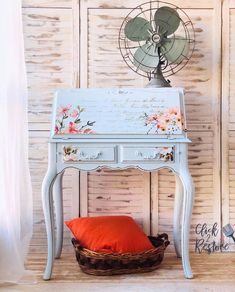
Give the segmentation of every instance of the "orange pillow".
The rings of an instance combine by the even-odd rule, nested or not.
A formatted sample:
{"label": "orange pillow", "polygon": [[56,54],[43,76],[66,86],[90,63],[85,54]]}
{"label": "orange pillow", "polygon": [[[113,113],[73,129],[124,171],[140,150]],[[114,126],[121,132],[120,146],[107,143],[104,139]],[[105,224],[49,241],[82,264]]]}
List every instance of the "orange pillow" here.
{"label": "orange pillow", "polygon": [[79,240],[82,246],[90,250],[98,252],[123,253],[136,253],[148,250],[154,248],[147,236],[146,236],[142,230],[132,218],[128,216],[102,216],[98,217],[83,217],[64,222],[72,232],[76,239]]}

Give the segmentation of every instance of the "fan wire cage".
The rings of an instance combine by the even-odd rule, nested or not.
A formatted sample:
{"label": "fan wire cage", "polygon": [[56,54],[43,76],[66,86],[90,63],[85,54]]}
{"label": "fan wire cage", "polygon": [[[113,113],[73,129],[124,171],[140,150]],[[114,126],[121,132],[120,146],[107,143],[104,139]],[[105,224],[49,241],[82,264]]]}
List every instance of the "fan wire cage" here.
{"label": "fan wire cage", "polygon": [[154,78],[166,78],[180,71],[189,61],[193,53],[195,45],[195,32],[192,22],[184,10],[170,3],[161,1],[150,1],[137,6],[126,16],[120,28],[118,40],[120,52],[126,64],[130,68],[136,73],[150,80]]}

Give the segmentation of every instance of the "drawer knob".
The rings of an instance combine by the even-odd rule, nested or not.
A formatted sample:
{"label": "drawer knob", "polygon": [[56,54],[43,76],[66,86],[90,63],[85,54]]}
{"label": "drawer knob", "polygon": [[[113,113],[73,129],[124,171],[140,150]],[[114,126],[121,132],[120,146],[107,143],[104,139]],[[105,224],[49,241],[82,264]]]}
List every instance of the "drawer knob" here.
{"label": "drawer knob", "polygon": [[152,154],[148,155],[144,155],[141,151],[137,151],[136,154],[137,156],[141,157],[145,160],[150,160],[154,159],[159,158],[159,153],[155,152]]}
{"label": "drawer knob", "polygon": [[90,160],[98,159],[102,154],[102,153],[103,152],[99,151],[93,154],[85,154],[84,152],[80,152],[79,157],[79,159]]}

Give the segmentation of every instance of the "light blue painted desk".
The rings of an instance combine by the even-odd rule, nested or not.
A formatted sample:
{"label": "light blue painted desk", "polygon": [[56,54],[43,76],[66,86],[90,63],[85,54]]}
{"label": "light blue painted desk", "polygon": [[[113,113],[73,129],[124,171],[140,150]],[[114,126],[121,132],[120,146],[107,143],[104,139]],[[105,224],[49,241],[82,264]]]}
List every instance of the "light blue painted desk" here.
{"label": "light blue painted desk", "polygon": [[[189,232],[194,193],[192,180],[188,166],[188,155],[187,148],[189,141],[186,134],[185,115],[183,90],[179,88],[162,88],[158,89],[146,88],[144,89],[72,89],[60,90],[56,93],[53,105],[53,114],[51,135],[48,145],[49,152],[48,161],[48,169],[42,184],[42,198],[47,234],[48,252],[47,263],[43,278],[48,281],[51,277],[54,259],[60,257],[63,243],[63,202],[61,184],[63,173],[66,168],[72,167],[82,171],[92,171],[102,168],[118,169],[137,168],[146,171],[154,171],[164,168],[174,171],[176,182],[174,216],[173,224],[174,244],[177,256],[182,258],[183,269],[186,278],[192,278],[193,276],[190,265],[189,256]],[[54,224],[54,212],[56,220]]]}

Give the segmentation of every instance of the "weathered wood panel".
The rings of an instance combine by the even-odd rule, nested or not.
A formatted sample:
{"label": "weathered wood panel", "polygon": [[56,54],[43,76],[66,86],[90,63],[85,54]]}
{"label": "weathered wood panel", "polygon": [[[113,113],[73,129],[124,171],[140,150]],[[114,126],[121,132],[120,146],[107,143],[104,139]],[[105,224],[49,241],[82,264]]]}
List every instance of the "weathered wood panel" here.
{"label": "weathered wood panel", "polygon": [[77,53],[74,49],[76,38],[73,37],[74,32],[73,27],[73,14],[71,9],[28,8],[23,8],[23,14],[26,62],[28,76],[29,98],[29,127],[33,130],[45,130],[49,129],[51,118],[51,110],[54,91],[59,88],[64,88],[73,86],[76,79],[76,64],[75,57]]}
{"label": "weathered wood panel", "polygon": [[43,7],[60,8],[71,7],[76,4],[77,4],[77,1],[75,0],[22,0],[22,3],[23,7],[34,7],[36,8]]}
{"label": "weathered wood panel", "polygon": [[[74,28],[74,24],[78,24],[73,19],[73,11],[69,9],[36,8],[28,7],[23,9],[23,15],[25,46],[25,53],[28,78],[29,96],[29,115],[30,143],[29,154],[31,175],[33,186],[34,229],[34,233],[31,245],[31,250],[35,252],[45,252],[46,248],[46,235],[41,200],[41,184],[47,168],[47,141],[49,136],[49,132],[51,117],[51,108],[54,91],[59,88],[75,86],[77,77],[77,62],[76,57],[78,44],[76,43],[77,37],[73,35],[78,27]],[[78,174],[73,169],[65,172],[64,181],[64,206],[65,218],[69,219],[78,215]],[[70,234],[66,229],[65,236],[65,248],[71,248],[70,239]],[[34,6],[44,1],[35,1]],[[29,1],[22,4],[29,6]],[[57,3],[52,1],[47,5]]]}
{"label": "weathered wood panel", "polygon": [[[189,147],[189,167],[195,183],[195,197],[192,220],[191,221],[191,241],[192,249],[195,244],[195,240],[196,236],[194,231],[195,227],[198,223],[207,223],[209,227],[215,222],[220,222],[215,211],[217,207],[217,202],[215,202],[214,188],[213,157],[213,134],[210,132],[193,132],[191,135],[192,143]],[[158,214],[153,216],[157,216],[158,228],[158,233],[166,232],[170,235],[170,239],[173,243],[172,233],[173,229],[172,220],[174,204],[175,180],[174,175],[169,171],[160,171],[158,177],[158,192],[152,193],[153,197],[153,201],[157,200],[158,208]],[[168,249],[173,250],[173,245]],[[152,179],[152,184],[156,183]]]}
{"label": "weathered wood panel", "polygon": [[150,204],[149,173],[143,173],[138,170],[130,170],[116,171],[101,170],[95,173],[89,173],[88,178],[88,210],[89,216],[110,215],[128,215],[133,217],[142,226],[146,233],[150,233]]}
{"label": "weathered wood panel", "polygon": [[[187,1],[180,1],[171,1],[177,5],[182,6],[194,23],[196,36],[196,48],[193,56],[189,63],[181,72],[170,78],[173,86],[183,86],[186,91],[186,111],[189,133],[189,137],[193,142],[189,149],[190,168],[194,178],[196,190],[191,232],[193,233],[195,224],[206,222],[211,225],[214,221],[220,223],[220,182],[219,178],[220,158],[220,151],[219,147],[220,141],[219,131],[220,111],[220,58],[221,42],[220,38],[221,22],[221,3],[217,1],[198,1],[194,3]],[[81,87],[87,87],[140,87],[145,85],[148,81],[130,70],[123,61],[119,52],[117,39],[120,26],[124,18],[132,8],[143,2],[140,1],[116,2],[111,4],[107,2],[97,0],[89,2],[81,1],[81,53],[82,59],[81,68],[84,73],[81,77]],[[174,195],[174,176],[164,171],[160,171],[158,175],[152,175],[155,179],[151,181],[154,194],[151,205],[153,209],[158,211],[158,216],[152,213],[152,225],[153,232],[160,231],[167,231],[172,236],[173,199]],[[94,174],[88,174],[88,198],[93,195],[92,191],[95,186],[93,179]],[[105,183],[105,177],[100,177],[101,183]],[[115,204],[109,206],[110,211],[115,208]],[[120,9],[113,9],[116,5]],[[157,229],[155,222],[159,223]],[[112,178],[112,172],[109,177]],[[125,174],[122,179],[125,180]]]}
{"label": "weathered wood panel", "polygon": [[[222,71],[222,133],[221,137],[222,147],[221,160],[222,158],[222,225],[230,224],[234,225],[235,221],[235,155],[235,104],[234,99],[235,87],[234,83],[235,55],[234,51],[235,47],[234,33],[235,31],[235,1],[224,1],[223,6],[223,31],[222,36],[223,48],[222,52],[223,57],[222,64],[223,64]],[[228,238],[224,239],[228,241]]]}

